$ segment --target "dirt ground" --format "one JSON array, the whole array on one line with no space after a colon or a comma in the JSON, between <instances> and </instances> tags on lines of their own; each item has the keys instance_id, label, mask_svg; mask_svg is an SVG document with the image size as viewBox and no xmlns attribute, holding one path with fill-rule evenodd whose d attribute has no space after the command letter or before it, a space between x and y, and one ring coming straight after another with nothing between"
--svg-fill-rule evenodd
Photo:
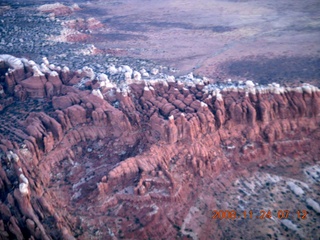
<instances>
[{"instance_id":1,"label":"dirt ground","mask_svg":"<svg viewBox=\"0 0 320 240\"><path fill-rule=\"evenodd\" d=\"M267 1L251 0L200 0L196 1L184 0L112 0L108 1L100 0L85 1L81 0L64 0L58 1L68 6L77 3L81 10L73 12L70 16L58 17L61 21L48 21L38 16L37 7L43 4L54 2L46 0L27 0L23 2L13 1L0 1L1 18L0 27L1 38L0 45L0 52L12 54L19 56L30 56L37 61L37 55L43 55L53 58L56 54L58 63L65 62L69 66L82 58L87 60L77 65L90 65L98 60L85 56L76 59L78 54L85 46L80 44L93 44L104 52L121 57L128 57L147 60L178 70L171 74L180 75L190 73L210 77L213 81L238 80L250 79L260 83L278 82L288 84L306 82L320 86L320 18L319 14L320 4L318 0L295 1L285 0L271 0ZM86 32L85 40L80 43L52 43L49 36L59 34L61 25L65 21L78 18L89 19L93 17L100 21L104 27ZM30 30L25 30L25 26L37 31L41 30L41 34L30 34ZM6 5L10 5L14 11L8 11Z\"/></svg>"},{"instance_id":2,"label":"dirt ground","mask_svg":"<svg viewBox=\"0 0 320 240\"><path fill-rule=\"evenodd\" d=\"M102 48L112 48L125 49L128 55L136 58L151 59L179 69L182 74L192 72L223 80L228 77L235 78L249 78L264 83L270 82L305 81L317 84L316 80L320 75L320 18L318 13L320 9L320 2L316 0L296 1L280 0L260 1L256 0L242 1L232 0L208 1L204 0L196 1L175 1L167 0L161 1L122 0L118 1L94 1L86 4L86 9L77 14L88 17L93 15L105 24L106 28L102 31L95 33L94 44Z\"/></svg>"}]
</instances>

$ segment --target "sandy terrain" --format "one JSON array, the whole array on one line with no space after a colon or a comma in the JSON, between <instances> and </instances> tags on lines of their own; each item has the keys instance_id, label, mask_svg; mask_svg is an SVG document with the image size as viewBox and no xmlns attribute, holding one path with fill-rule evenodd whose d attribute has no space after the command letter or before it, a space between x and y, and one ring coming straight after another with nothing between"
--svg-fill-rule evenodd
<instances>
[{"instance_id":1,"label":"sandy terrain","mask_svg":"<svg viewBox=\"0 0 320 240\"><path fill-rule=\"evenodd\" d=\"M264 64L258 69L269 68L284 61L289 63L278 70L270 78L276 81L286 77L293 70L311 72L308 76L301 73L296 75L303 80L316 79L319 75L319 70L320 32L320 19L318 13L320 6L319 2L315 0L302 1L269 1L265 2L257 1L209 1L201 0L196 2L192 1L107 1L99 1L88 3L85 10L78 13L88 17L93 15L106 25L106 29L97 33L93 33L95 45L104 48L118 48L125 49L128 55L138 58L151 59L180 69L183 74L191 71L213 77L230 74L240 77L258 78L257 80L267 80L267 75L274 71L265 69L260 74L251 69L258 65ZM251 61L253 56L257 58L249 63L250 67L239 70L243 58L248 57ZM216 74L217 69L223 69L223 73Z\"/></svg>"},{"instance_id":2,"label":"sandy terrain","mask_svg":"<svg viewBox=\"0 0 320 240\"><path fill-rule=\"evenodd\" d=\"M287 0L251 1L201 0L197 1L163 0L101 0L95 1L61 0L59 4L48 0L0 1L0 239L198 239L317 239L320 234L320 147L320 51L320 0L293 1ZM220 210L228 215L213 220L214 210ZM271 211L269 217L259 218L261 211ZM291 212L289 216L280 218L278 214L287 210ZM235 211L237 216L231 220L230 211ZM304 210L308 216L303 220L300 215Z\"/></svg>"},{"instance_id":3,"label":"sandy terrain","mask_svg":"<svg viewBox=\"0 0 320 240\"><path fill-rule=\"evenodd\" d=\"M318 0L296 1L281 0L261 1L228 1L218 0L210 1L200 0L196 2L192 1L172 1L168 0L160 1L125 0L115 1L77 1L65 0L60 2L70 6L75 3L79 4L80 9L66 16L51 17L43 21L36 9L47 1L29 1L9 3L2 3L1 11L3 15L3 28L8 27L7 31L1 31L1 36L8 36L9 45L4 38L0 44L0 52L25 56L29 56L34 59L42 55L53 58L57 58L59 64L67 59L65 64L70 66L70 57L72 64L76 62L76 55L86 55L88 45L93 44L98 49L105 53L122 57L130 57L148 60L180 70L176 75L186 74L192 71L197 74L204 75L214 80L239 79L251 79L261 83L275 82L288 83L303 81L318 85L320 58L320 19L319 14L320 4ZM89 29L82 29L77 36L74 31L66 30L65 22L92 18L101 22L102 26ZM28 31L28 25L37 31L41 32L22 39L23 31ZM91 59L87 56L80 56L78 60L93 65L99 58ZM6 8L10 4L16 12L21 11L9 21L7 17L14 13ZM72 36L65 38L68 31ZM38 23L37 29L31 26ZM30 47L27 43L34 40ZM27 26L27 30L23 30L23 26ZM30 20L37 18L37 22ZM70 41L72 45L64 43ZM100 59L104 61L102 54Z\"/></svg>"}]
</instances>

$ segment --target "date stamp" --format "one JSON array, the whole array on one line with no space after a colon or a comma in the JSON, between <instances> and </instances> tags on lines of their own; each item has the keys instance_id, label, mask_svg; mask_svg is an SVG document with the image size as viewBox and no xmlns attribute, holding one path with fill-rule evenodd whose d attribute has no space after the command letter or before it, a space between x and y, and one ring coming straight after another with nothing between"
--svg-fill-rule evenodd
<instances>
[{"instance_id":1,"label":"date stamp","mask_svg":"<svg viewBox=\"0 0 320 240\"><path fill-rule=\"evenodd\" d=\"M212 218L215 219L233 219L231 220L240 219L271 219L275 218L282 219L288 219L291 214L295 214L297 218L302 220L306 220L308 214L307 210L299 210L295 212L291 212L288 210L277 210L275 214L274 212L273 214L271 210L261 210L257 213L253 213L255 212L253 210L238 212L235 210L212 210L213 214Z\"/></svg>"}]
</instances>

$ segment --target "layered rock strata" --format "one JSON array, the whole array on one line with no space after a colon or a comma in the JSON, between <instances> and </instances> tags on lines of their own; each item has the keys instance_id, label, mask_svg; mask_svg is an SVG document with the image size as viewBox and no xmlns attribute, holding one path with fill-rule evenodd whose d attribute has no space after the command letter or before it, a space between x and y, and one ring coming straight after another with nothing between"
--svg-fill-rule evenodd
<instances>
[{"instance_id":1,"label":"layered rock strata","mask_svg":"<svg viewBox=\"0 0 320 240\"><path fill-rule=\"evenodd\" d=\"M1 150L0 186L1 206L0 233L1 239L123 239L171 239L177 237L189 237L203 239L225 235L212 220L211 209L216 206L215 197L209 197L205 202L202 222L203 226L194 233L187 234L184 223L192 214L199 197L205 200L204 193L209 185L225 172L235 173L221 185L215 185L217 191L225 192L240 171L249 168L256 172L269 164L280 165L283 158L294 159L302 164L319 162L320 118L320 89L307 84L297 87L282 87L276 84L265 86L257 86L251 81L221 86L191 77L181 80L171 78L145 81L136 71L126 71L124 82L117 86L108 79L112 74L96 74L87 67L72 73L68 68L50 65L47 59L40 65L26 59L20 59L7 55L0 55L1 91L0 99L1 123Z\"/></svg>"}]
</instances>

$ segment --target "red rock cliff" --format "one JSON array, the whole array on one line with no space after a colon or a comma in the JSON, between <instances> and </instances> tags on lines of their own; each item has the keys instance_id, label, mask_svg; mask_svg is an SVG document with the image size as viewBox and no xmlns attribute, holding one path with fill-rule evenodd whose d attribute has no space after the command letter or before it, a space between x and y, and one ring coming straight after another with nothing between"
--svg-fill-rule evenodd
<instances>
[{"instance_id":1,"label":"red rock cliff","mask_svg":"<svg viewBox=\"0 0 320 240\"><path fill-rule=\"evenodd\" d=\"M257 87L250 82L239 86L218 88L213 84L200 82L188 86L178 81L136 82L130 84L127 91L103 86L98 90L80 90L72 85L87 74L80 71L73 73L67 69L53 66L38 65L31 61L6 55L0 55L2 69L0 107L2 122L0 148L1 152L0 185L1 206L0 233L1 239L15 238L20 239L115 239L123 237L127 239L146 239L161 236L167 240L180 235L179 229L190 208L203 190L206 183L224 171L239 170L248 166L263 166L271 162L277 164L281 156L299 159L306 150L317 160L319 156L320 90L310 85L288 88L275 85ZM214 225L203 237L220 230Z\"/></svg>"}]
</instances>

